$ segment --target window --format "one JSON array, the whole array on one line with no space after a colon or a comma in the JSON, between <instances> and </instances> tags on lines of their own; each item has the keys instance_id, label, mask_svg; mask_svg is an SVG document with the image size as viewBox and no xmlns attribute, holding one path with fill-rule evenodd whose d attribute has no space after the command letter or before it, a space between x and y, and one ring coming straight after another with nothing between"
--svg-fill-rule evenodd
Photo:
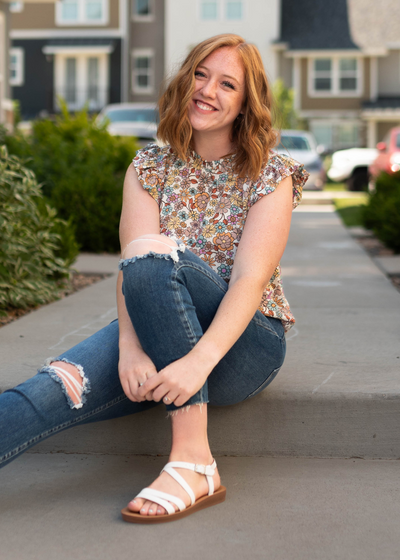
<instances>
[{"instance_id":1,"label":"window","mask_svg":"<svg viewBox=\"0 0 400 560\"><path fill-rule=\"evenodd\" d=\"M218 3L217 1L207 0L201 0L201 4L200 8L201 10L200 15L202 20L216 20L218 17Z\"/></svg>"},{"instance_id":2,"label":"window","mask_svg":"<svg viewBox=\"0 0 400 560\"><path fill-rule=\"evenodd\" d=\"M356 147L360 145L360 123L356 121L323 121L321 118L321 121L315 120L310 122L310 128L318 144L324 145L328 149L336 150Z\"/></svg>"},{"instance_id":3,"label":"window","mask_svg":"<svg viewBox=\"0 0 400 560\"><path fill-rule=\"evenodd\" d=\"M10 12L14 13L18 13L23 11L24 7L24 2L20 1L12 1L14 2L10 2L9 8Z\"/></svg>"},{"instance_id":4,"label":"window","mask_svg":"<svg viewBox=\"0 0 400 560\"><path fill-rule=\"evenodd\" d=\"M311 97L354 96L360 96L362 93L362 77L361 72L362 68L361 59L353 58L314 58L309 60L309 94Z\"/></svg>"},{"instance_id":5,"label":"window","mask_svg":"<svg viewBox=\"0 0 400 560\"><path fill-rule=\"evenodd\" d=\"M152 21L154 18L154 9L153 0L133 0L133 19L137 21Z\"/></svg>"},{"instance_id":6,"label":"window","mask_svg":"<svg viewBox=\"0 0 400 560\"><path fill-rule=\"evenodd\" d=\"M24 84L24 50L21 48L11 48L10 51L10 62L9 67L10 73L10 77L9 81L11 86L20 86Z\"/></svg>"},{"instance_id":7,"label":"window","mask_svg":"<svg viewBox=\"0 0 400 560\"><path fill-rule=\"evenodd\" d=\"M140 93L149 94L153 93L153 53L151 50L135 50L133 53L132 87L133 93Z\"/></svg>"},{"instance_id":8,"label":"window","mask_svg":"<svg viewBox=\"0 0 400 560\"><path fill-rule=\"evenodd\" d=\"M229 20L241 20L243 15L243 11L242 2L241 0L236 1L232 0L227 0L226 5L226 19Z\"/></svg>"},{"instance_id":9,"label":"window","mask_svg":"<svg viewBox=\"0 0 400 560\"><path fill-rule=\"evenodd\" d=\"M59 0L56 9L56 23L59 25L105 25L108 21L108 0Z\"/></svg>"}]
</instances>

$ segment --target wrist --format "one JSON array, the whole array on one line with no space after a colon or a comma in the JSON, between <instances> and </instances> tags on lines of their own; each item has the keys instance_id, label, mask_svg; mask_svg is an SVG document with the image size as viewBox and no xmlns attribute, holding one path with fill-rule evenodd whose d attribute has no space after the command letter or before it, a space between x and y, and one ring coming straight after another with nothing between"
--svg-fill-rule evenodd
<instances>
[{"instance_id":1,"label":"wrist","mask_svg":"<svg viewBox=\"0 0 400 560\"><path fill-rule=\"evenodd\" d=\"M202 338L200 340L188 355L190 356L198 362L202 363L204 367L205 367L211 371L218 363L222 359L223 355L220 348L216 344L212 342L205 344Z\"/></svg>"}]
</instances>

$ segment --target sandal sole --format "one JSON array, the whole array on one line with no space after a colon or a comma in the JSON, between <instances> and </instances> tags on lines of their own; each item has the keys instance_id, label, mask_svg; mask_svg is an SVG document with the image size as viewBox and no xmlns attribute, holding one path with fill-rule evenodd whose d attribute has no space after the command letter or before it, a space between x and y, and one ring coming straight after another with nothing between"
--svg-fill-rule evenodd
<instances>
[{"instance_id":1,"label":"sandal sole","mask_svg":"<svg viewBox=\"0 0 400 560\"><path fill-rule=\"evenodd\" d=\"M173 514L156 515L154 516L142 515L138 513L132 512L127 508L121 510L122 517L124 521L132 523L144 524L163 523L181 519L203 509L216 505L225 501L226 495L226 489L224 486L220 486L218 490L211 496L204 496L198 499L193 505L188 507L184 511L179 511Z\"/></svg>"}]
</instances>

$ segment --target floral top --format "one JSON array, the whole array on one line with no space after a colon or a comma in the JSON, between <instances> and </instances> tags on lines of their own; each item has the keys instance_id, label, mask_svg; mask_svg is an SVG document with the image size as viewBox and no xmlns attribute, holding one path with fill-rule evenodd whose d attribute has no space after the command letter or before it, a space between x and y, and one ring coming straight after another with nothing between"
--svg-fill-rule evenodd
<instances>
[{"instance_id":1,"label":"floral top","mask_svg":"<svg viewBox=\"0 0 400 560\"><path fill-rule=\"evenodd\" d=\"M217 274L228 282L249 208L262 197L274 191L283 178L292 175L293 185L293 209L301 202L302 188L309 175L302 165L286 155L271 154L258 179L253 181L238 177L233 171L232 167L234 156L228 156L216 161L206 161L192 151L185 161L178 158L169 146L160 147L155 144L149 144L146 148L139 150L133 162L142 185L158 203L160 210L160 233L175 237L183 241L187 247L209 265ZM264 315L281 319L286 331L292 326L295 321L283 292L280 274L279 263L264 291L259 309Z\"/></svg>"}]
</instances>

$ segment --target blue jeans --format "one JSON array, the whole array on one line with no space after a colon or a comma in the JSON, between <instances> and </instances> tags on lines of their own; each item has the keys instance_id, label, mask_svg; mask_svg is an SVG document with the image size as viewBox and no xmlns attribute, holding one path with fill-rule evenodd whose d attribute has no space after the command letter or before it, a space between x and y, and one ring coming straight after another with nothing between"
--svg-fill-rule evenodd
<instances>
[{"instance_id":1,"label":"blue jeans","mask_svg":"<svg viewBox=\"0 0 400 560\"><path fill-rule=\"evenodd\" d=\"M0 395L0 466L3 466L40 441L72 426L120 417L149 409L160 404L153 401L132 402L124 394L118 375L118 320L114 322L61 355L51 359L32 378ZM179 250L175 255L152 253L121 261L120 267L123 271L123 291L128 312L143 348L159 370L188 353L209 326L227 289L227 284L201 259L188 250ZM264 389L276 376L284 360L286 346L283 325L278 319L267 317L257 311L243 334L213 370L202 388L186 402L184 406L202 403L214 405L231 405L250 398ZM79 366L85 377L85 386L81 408L75 408L62 381L51 366L51 362L61 360ZM168 405L167 410L176 410L176 405Z\"/></svg>"}]
</instances>

